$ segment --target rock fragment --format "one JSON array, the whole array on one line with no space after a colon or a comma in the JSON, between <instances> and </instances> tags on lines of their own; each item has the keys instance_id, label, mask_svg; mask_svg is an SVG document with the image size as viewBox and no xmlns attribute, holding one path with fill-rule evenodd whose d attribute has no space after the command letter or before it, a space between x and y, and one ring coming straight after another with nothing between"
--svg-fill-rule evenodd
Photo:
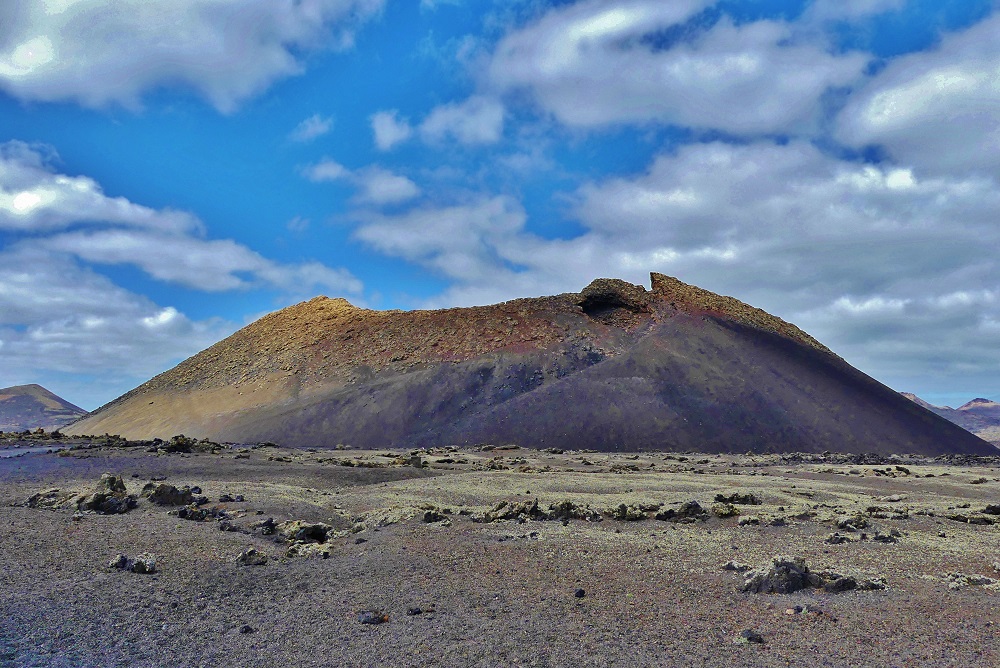
<instances>
[{"instance_id":1,"label":"rock fragment","mask_svg":"<svg viewBox=\"0 0 1000 668\"><path fill-rule=\"evenodd\" d=\"M156 556L150 553L141 553L133 559L123 554L118 554L109 561L107 565L109 568L141 574L152 574L156 572Z\"/></svg>"}]
</instances>

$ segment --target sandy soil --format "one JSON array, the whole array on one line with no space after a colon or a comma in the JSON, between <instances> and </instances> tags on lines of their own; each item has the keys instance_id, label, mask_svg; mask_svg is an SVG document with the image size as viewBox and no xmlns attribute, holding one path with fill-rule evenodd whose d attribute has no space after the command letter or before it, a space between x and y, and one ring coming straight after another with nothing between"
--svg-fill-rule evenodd
<instances>
[{"instance_id":1,"label":"sandy soil","mask_svg":"<svg viewBox=\"0 0 1000 668\"><path fill-rule=\"evenodd\" d=\"M424 467L411 466L410 452L303 451L270 447L185 454L108 446L0 459L0 666L1000 666L1000 589L986 578L1000 579L1000 516L981 512L1000 501L1000 465L995 461L901 460L862 464L836 458L796 461L750 456L555 454L523 450L440 449L420 454ZM89 494L103 472L120 475L133 495L154 477L177 486L196 485L237 531L221 531L218 518L190 522L143 498L129 513L112 515L25 506L28 497L46 489ZM766 568L777 555L803 557L814 571L828 569L860 579L884 577L887 589L833 593L810 589L788 594L753 594L740 591L745 575L722 567L731 560ZM646 508L642 520L481 520L497 503L537 501L542 511L563 500L603 513L623 504ZM314 556L286 556L290 541L253 527L267 518L329 523L329 541L311 546ZM682 523L652 517L694 499L710 512L715 494L753 493L763 504L734 506L740 514ZM107 562L118 554L155 554L157 573L141 574L109 568ZM260 567L237 564L236 556L251 547L269 557ZM856 532L837 528L837 522L860 514L870 524ZM948 573L983 576L980 584L949 586ZM362 624L358 616L368 610L387 617L382 624ZM746 630L758 632L764 642L738 642ZM836 531L852 540L841 545L825 542ZM218 502L222 494L244 495L244 502ZM896 529L896 542L875 542Z\"/></svg>"}]
</instances>

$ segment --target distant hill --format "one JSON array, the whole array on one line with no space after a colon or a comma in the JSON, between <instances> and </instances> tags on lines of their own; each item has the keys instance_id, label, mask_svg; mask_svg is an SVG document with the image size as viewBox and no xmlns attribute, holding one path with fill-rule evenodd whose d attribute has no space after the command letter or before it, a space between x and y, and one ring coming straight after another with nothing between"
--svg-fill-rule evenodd
<instances>
[{"instance_id":1,"label":"distant hill","mask_svg":"<svg viewBox=\"0 0 1000 668\"><path fill-rule=\"evenodd\" d=\"M911 393L902 393L908 399L966 429L986 440L1000 446L1000 403L985 398L976 398L970 401L956 409L946 406L935 406L923 400Z\"/></svg>"},{"instance_id":2,"label":"distant hill","mask_svg":"<svg viewBox=\"0 0 1000 668\"><path fill-rule=\"evenodd\" d=\"M68 428L75 434L120 434L129 438L169 437L177 433L234 442L272 441L290 445L329 447L341 443L363 448L489 443L611 451L787 452L972 453L995 454L993 446L910 401L857 370L799 328L763 311L660 274L651 274L651 290L616 279L597 279L579 293L516 300L490 306L427 311L376 311L356 307L342 299L315 298L264 317L96 411Z\"/></svg>"},{"instance_id":3,"label":"distant hill","mask_svg":"<svg viewBox=\"0 0 1000 668\"><path fill-rule=\"evenodd\" d=\"M37 384L29 384L0 389L0 431L13 432L43 428L47 431L63 426L85 415L86 411L66 401Z\"/></svg>"}]
</instances>

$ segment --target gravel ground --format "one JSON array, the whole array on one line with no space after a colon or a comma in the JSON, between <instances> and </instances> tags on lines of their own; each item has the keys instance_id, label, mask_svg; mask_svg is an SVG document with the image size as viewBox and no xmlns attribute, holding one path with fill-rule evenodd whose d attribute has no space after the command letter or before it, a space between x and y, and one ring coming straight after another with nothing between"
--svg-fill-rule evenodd
<instances>
[{"instance_id":1,"label":"gravel ground","mask_svg":"<svg viewBox=\"0 0 1000 668\"><path fill-rule=\"evenodd\" d=\"M0 666L901 666L1000 666L1000 588L985 583L949 588L948 572L1000 579L1000 516L981 512L1000 501L1000 470L993 461L977 466L952 466L940 461L907 461L905 466L782 460L775 457L555 454L521 450L440 450L421 453L424 467L413 467L407 452L301 451L266 447L193 454L149 453L143 448L95 447L0 459ZM30 495L51 488L89 494L105 471L121 477L134 495L153 477L177 486L198 485L209 501L203 508L224 510L238 531L220 531L221 521L186 521L143 498L129 513L110 515L24 505ZM721 567L730 560L765 568L778 555L802 557L814 571L829 569L859 578L885 578L886 590L833 593L810 589L788 594L741 593L744 575ZM624 504L643 509L642 520L476 521L500 501L529 502L536 498L541 508L566 499L602 512ZM346 529L319 546L328 556L288 557L289 541L253 527L270 516L276 523L297 519ZM754 493L762 505L736 505L739 515L683 523L653 519L657 503L667 510L693 499L710 511L715 494ZM156 573L141 574L109 568L106 563L118 554L155 554ZM269 558L262 566L239 565L235 557L251 546ZM835 526L860 512L870 524L854 532ZM384 623L362 624L358 614L374 610ZM894 529L900 534L893 544L870 539ZM835 530L853 540L839 545L825 542ZM244 502L218 502L221 494L244 495ZM446 521L424 522L427 511L439 513ZM996 524L971 524L948 517L967 517ZM740 642L744 630L764 642Z\"/></svg>"}]
</instances>

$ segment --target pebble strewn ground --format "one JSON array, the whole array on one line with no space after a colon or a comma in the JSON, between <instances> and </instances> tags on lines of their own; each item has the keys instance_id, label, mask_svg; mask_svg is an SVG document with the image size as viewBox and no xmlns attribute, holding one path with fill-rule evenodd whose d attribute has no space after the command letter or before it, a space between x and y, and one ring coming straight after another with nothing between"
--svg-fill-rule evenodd
<instances>
[{"instance_id":1,"label":"pebble strewn ground","mask_svg":"<svg viewBox=\"0 0 1000 668\"><path fill-rule=\"evenodd\" d=\"M70 451L0 458L0 666L791 666L1000 666L1000 462L994 459L819 456L614 455L493 448L357 452L159 443L160 447L104 441L72 441Z\"/></svg>"}]
</instances>

